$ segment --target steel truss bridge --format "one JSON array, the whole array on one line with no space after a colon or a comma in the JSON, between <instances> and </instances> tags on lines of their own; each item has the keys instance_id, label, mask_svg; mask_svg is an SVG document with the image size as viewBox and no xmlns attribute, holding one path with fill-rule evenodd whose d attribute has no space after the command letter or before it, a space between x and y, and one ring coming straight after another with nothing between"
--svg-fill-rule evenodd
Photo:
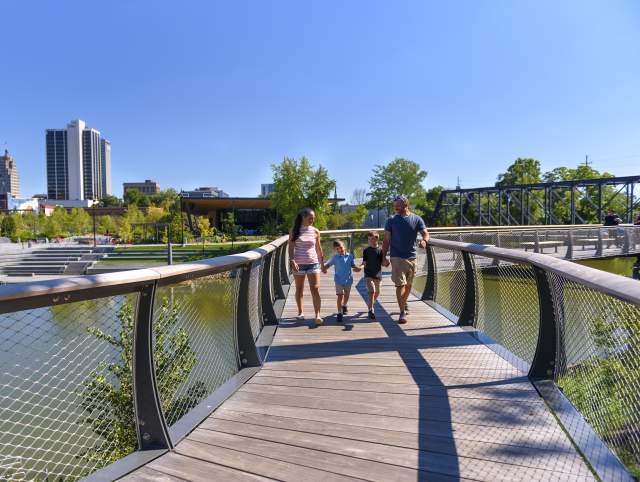
<instances>
[{"instance_id":1,"label":"steel truss bridge","mask_svg":"<svg viewBox=\"0 0 640 482\"><path fill-rule=\"evenodd\" d=\"M617 213L625 223L632 223L635 215L640 211L640 200L636 186L640 181L640 176L618 177L497 186L487 187L444 190L438 199L431 224L437 226L455 224L459 226L528 225L544 224L548 225L561 224L586 224L595 222L602 223L608 206L614 206L620 209Z\"/></svg>"}]
</instances>

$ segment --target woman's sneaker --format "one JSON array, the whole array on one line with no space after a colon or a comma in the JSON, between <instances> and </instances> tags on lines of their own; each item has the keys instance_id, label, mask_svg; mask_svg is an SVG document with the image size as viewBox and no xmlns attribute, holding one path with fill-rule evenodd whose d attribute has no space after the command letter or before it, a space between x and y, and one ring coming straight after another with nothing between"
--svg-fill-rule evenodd
<instances>
[{"instance_id":1,"label":"woman's sneaker","mask_svg":"<svg viewBox=\"0 0 640 482\"><path fill-rule=\"evenodd\" d=\"M374 320L372 319L376 319L376 318L375 314L373 310L369 310L368 314L368 318Z\"/></svg>"},{"instance_id":2,"label":"woman's sneaker","mask_svg":"<svg viewBox=\"0 0 640 482\"><path fill-rule=\"evenodd\" d=\"M338 313L337 316L337 321L338 323L342 323L343 321L343 315L342 313Z\"/></svg>"},{"instance_id":3,"label":"woman's sneaker","mask_svg":"<svg viewBox=\"0 0 640 482\"><path fill-rule=\"evenodd\" d=\"M401 324L405 324L407 323L407 319L405 311L401 312L399 318L398 323Z\"/></svg>"}]
</instances>

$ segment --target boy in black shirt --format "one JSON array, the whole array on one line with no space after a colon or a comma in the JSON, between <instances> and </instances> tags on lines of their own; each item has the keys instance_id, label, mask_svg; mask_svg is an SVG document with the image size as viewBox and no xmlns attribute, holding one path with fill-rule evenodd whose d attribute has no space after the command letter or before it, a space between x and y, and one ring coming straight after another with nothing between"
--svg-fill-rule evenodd
<instances>
[{"instance_id":1,"label":"boy in black shirt","mask_svg":"<svg viewBox=\"0 0 640 482\"><path fill-rule=\"evenodd\" d=\"M378 246L379 236L375 231L368 234L368 247L364 249L362 257L362 262L368 294L368 315L369 319L375 319L375 315L373 306L380 293L381 271L383 263L382 249Z\"/></svg>"}]
</instances>

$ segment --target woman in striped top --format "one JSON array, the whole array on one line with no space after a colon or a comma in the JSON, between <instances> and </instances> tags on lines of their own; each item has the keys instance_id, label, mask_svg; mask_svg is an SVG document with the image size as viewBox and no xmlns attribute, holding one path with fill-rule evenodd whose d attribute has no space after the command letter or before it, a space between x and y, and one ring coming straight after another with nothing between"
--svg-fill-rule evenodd
<instances>
[{"instance_id":1,"label":"woman in striped top","mask_svg":"<svg viewBox=\"0 0 640 482\"><path fill-rule=\"evenodd\" d=\"M320 240L320 231L312 226L316 216L311 208L304 208L297 215L289 237L288 248L289 257L294 276L296 288L295 295L298 311L297 319L304 319L303 308L303 293L305 276L308 280L314 307L316 325L321 325L323 321L320 315L321 303L319 288L321 267L324 261Z\"/></svg>"}]
</instances>

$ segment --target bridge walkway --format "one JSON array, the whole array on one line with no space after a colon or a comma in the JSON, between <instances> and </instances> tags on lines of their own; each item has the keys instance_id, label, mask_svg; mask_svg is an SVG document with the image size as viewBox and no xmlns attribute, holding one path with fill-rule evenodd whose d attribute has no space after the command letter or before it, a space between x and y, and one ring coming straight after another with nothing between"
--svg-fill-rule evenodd
<instances>
[{"instance_id":1,"label":"bridge walkway","mask_svg":"<svg viewBox=\"0 0 640 482\"><path fill-rule=\"evenodd\" d=\"M129 481L158 480L277 480L300 481L369 480L373 481L460 480L593 480L593 475L525 375L469 334L417 298L411 297L409 324L398 325L394 288L386 272L374 322L367 319L365 284L358 273L344 325L335 321L335 298L331 275L322 276L324 327L312 328L310 320L297 322L293 289L290 294L265 367L170 452L124 478ZM310 295L305 293L305 313L312 314Z\"/></svg>"}]
</instances>

